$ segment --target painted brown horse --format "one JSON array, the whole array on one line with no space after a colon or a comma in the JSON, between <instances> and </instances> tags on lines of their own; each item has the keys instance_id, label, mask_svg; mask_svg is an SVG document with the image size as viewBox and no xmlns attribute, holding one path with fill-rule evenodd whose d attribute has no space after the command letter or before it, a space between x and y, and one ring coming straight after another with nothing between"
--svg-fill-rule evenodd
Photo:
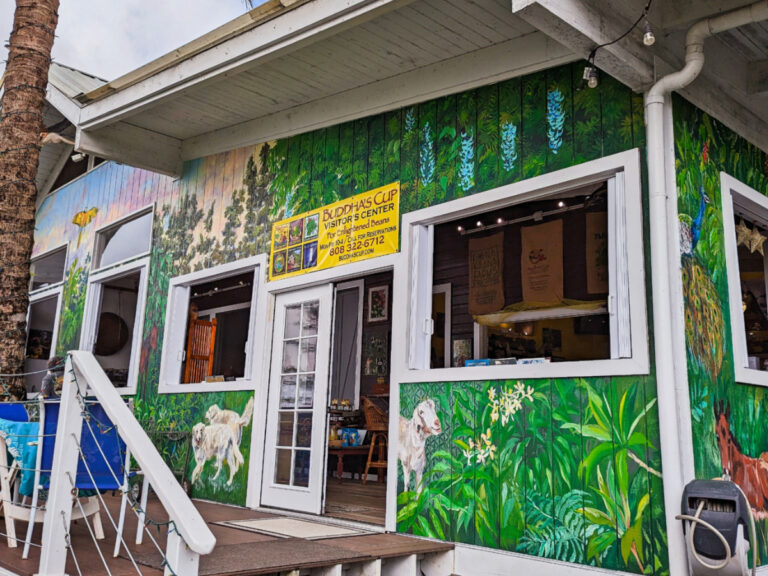
<instances>
[{"instance_id":1,"label":"painted brown horse","mask_svg":"<svg viewBox=\"0 0 768 576\"><path fill-rule=\"evenodd\" d=\"M768 518L768 452L764 452L757 458L745 455L742 450L740 445L731 432L729 420L730 416L730 406L722 402L715 403L714 410L716 425L716 433L722 468L743 491L752 509L756 519L763 519Z\"/></svg>"}]
</instances>

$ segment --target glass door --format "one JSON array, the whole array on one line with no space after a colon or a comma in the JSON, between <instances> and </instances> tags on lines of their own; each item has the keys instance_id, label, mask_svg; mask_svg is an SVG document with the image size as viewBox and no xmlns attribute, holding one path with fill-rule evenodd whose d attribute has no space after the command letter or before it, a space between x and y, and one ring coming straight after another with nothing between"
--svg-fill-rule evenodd
<instances>
[{"instance_id":1,"label":"glass door","mask_svg":"<svg viewBox=\"0 0 768 576\"><path fill-rule=\"evenodd\" d=\"M332 289L331 284L280 295L276 298L270 379L262 501L263 505L321 514L326 436L326 412L329 370L329 350L331 337Z\"/></svg>"}]
</instances>

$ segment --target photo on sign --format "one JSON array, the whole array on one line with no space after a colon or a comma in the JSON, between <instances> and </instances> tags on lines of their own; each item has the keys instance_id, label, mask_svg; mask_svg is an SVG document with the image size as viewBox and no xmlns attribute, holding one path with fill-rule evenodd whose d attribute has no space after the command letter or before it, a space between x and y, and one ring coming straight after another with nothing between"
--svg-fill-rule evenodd
<instances>
[{"instance_id":1,"label":"photo on sign","mask_svg":"<svg viewBox=\"0 0 768 576\"><path fill-rule=\"evenodd\" d=\"M297 247L289 249L287 255L287 261L286 266L287 272L292 272L301 269L302 253L301 245Z\"/></svg>"},{"instance_id":2,"label":"photo on sign","mask_svg":"<svg viewBox=\"0 0 768 576\"><path fill-rule=\"evenodd\" d=\"M388 306L389 286L379 286L370 288L368 292L368 322L373 322L384 321L388 319Z\"/></svg>"},{"instance_id":3,"label":"photo on sign","mask_svg":"<svg viewBox=\"0 0 768 576\"><path fill-rule=\"evenodd\" d=\"M317 238L319 233L319 214L315 213L306 217L304 220L304 240L311 240Z\"/></svg>"},{"instance_id":4,"label":"photo on sign","mask_svg":"<svg viewBox=\"0 0 768 576\"><path fill-rule=\"evenodd\" d=\"M289 244L292 245L302 242L303 232L303 219L299 219L294 221L290 222Z\"/></svg>"},{"instance_id":5,"label":"photo on sign","mask_svg":"<svg viewBox=\"0 0 768 576\"><path fill-rule=\"evenodd\" d=\"M274 233L274 248L280 248L285 246L288 244L289 228L290 227L286 224L275 226Z\"/></svg>"},{"instance_id":6,"label":"photo on sign","mask_svg":"<svg viewBox=\"0 0 768 576\"><path fill-rule=\"evenodd\" d=\"M317 240L303 245L303 263L302 268L305 269L311 268L316 266L317 262Z\"/></svg>"},{"instance_id":7,"label":"photo on sign","mask_svg":"<svg viewBox=\"0 0 768 576\"><path fill-rule=\"evenodd\" d=\"M286 251L281 251L274 253L273 258L272 274L276 276L286 273Z\"/></svg>"}]
</instances>

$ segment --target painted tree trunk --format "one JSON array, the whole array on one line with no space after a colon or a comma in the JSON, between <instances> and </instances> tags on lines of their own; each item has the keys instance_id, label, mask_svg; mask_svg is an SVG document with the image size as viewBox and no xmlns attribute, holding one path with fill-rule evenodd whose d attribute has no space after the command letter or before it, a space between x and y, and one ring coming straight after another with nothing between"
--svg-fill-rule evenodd
<instances>
[{"instance_id":1,"label":"painted tree trunk","mask_svg":"<svg viewBox=\"0 0 768 576\"><path fill-rule=\"evenodd\" d=\"M8 374L22 371L26 339L26 318L28 303L29 262L33 243L37 172L40 149L40 134L43 129L43 112L51 53L58 16L59 0L17 0L13 27L10 38L8 63L5 72L0 121L0 281L0 372ZM11 378L3 387L2 394L21 398L25 396L24 380Z\"/></svg>"}]
</instances>

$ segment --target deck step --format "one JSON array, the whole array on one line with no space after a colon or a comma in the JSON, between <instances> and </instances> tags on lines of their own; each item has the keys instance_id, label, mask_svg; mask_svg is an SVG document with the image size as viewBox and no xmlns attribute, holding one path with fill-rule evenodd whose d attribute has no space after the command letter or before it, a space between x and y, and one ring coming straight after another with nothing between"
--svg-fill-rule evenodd
<instances>
[{"instance_id":1,"label":"deck step","mask_svg":"<svg viewBox=\"0 0 768 576\"><path fill-rule=\"evenodd\" d=\"M301 575L316 576L453 576L453 550L442 550L435 552L401 554L365 561L355 561L348 563L319 566L307 571L300 571ZM284 576L298 576L298 571L284 573Z\"/></svg>"}]
</instances>

